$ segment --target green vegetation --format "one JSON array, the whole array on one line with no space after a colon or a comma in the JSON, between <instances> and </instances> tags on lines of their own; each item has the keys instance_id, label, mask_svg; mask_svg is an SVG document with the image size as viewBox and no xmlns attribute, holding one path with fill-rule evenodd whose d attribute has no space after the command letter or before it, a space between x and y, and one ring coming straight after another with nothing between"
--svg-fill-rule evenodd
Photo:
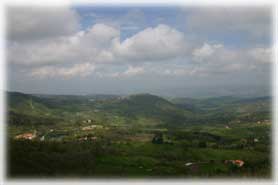
<instances>
[{"instance_id":1,"label":"green vegetation","mask_svg":"<svg viewBox=\"0 0 278 185\"><path fill-rule=\"evenodd\" d=\"M103 95L74 96L52 95L30 95L12 92L8 94L8 103L7 108L8 112L8 174L9 178L20 177L174 177L248 177L271 178L271 99L267 97L252 98L222 97L202 99L177 98L169 100L149 94L142 94L127 96ZM228 160L240 160L244 162L244 166L237 166Z\"/></svg>"}]
</instances>

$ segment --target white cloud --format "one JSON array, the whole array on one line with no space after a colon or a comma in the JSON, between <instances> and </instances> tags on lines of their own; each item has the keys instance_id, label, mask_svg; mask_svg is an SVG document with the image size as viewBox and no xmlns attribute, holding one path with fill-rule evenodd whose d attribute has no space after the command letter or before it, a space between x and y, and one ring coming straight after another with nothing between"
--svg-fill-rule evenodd
<instances>
[{"instance_id":1,"label":"white cloud","mask_svg":"<svg viewBox=\"0 0 278 185\"><path fill-rule=\"evenodd\" d=\"M49 66L45 66L33 69L32 68L32 73L31 71L30 76L35 77L43 78L50 77L57 77L70 78L76 76L84 77L89 75L93 72L94 72L96 67L93 65L89 63L85 63L81 64L76 64L70 67L61 67Z\"/></svg>"},{"instance_id":2,"label":"white cloud","mask_svg":"<svg viewBox=\"0 0 278 185\"><path fill-rule=\"evenodd\" d=\"M134 67L136 66L128 66L128 67L125 71L121 72L101 72L103 73L98 72L97 75L100 77L111 77L115 78L114 77L118 78L127 77L131 77L140 75L145 74L146 71L145 71L144 67L140 66Z\"/></svg>"},{"instance_id":3,"label":"white cloud","mask_svg":"<svg viewBox=\"0 0 278 185\"><path fill-rule=\"evenodd\" d=\"M252 58L253 59L257 62L262 63L270 63L272 61L271 58L272 49L270 48L253 48L248 51L248 56L249 54Z\"/></svg>"},{"instance_id":4,"label":"white cloud","mask_svg":"<svg viewBox=\"0 0 278 185\"><path fill-rule=\"evenodd\" d=\"M205 43L199 48L197 48L193 50L192 55L193 60L198 62L203 61L208 64L211 65L216 64L218 65L222 63L232 63L236 61L242 54L240 50L237 50L225 47L221 44L211 44Z\"/></svg>"},{"instance_id":5,"label":"white cloud","mask_svg":"<svg viewBox=\"0 0 278 185\"><path fill-rule=\"evenodd\" d=\"M223 73L227 73L239 71L257 70L258 68L253 66L261 66L270 62L270 58L272 51L270 48L247 48L243 49L231 48L226 47L222 44L212 44L204 43L201 47L193 50L192 55L194 61L198 62L202 61L202 65L196 65L196 69L197 67L199 72L214 74Z\"/></svg>"},{"instance_id":6,"label":"white cloud","mask_svg":"<svg viewBox=\"0 0 278 185\"><path fill-rule=\"evenodd\" d=\"M8 49L7 51L8 61L19 66L24 65L31 69L30 75L33 77L57 77L70 78L76 76L85 76L93 73L98 76L111 77L130 77L145 74L180 76L204 76L208 74L213 74L253 69L256 70L256 65L262 65L270 61L270 57L271 52L269 48L258 48L241 49L229 48L223 44L211 44L206 42L199 46L195 46L194 41L188 42L184 33L167 25L161 24L154 27L148 27L122 41L120 28L101 23L94 24L86 30L79 31L78 15L72 10L68 8L56 9L37 9L23 8L13 9L11 8L8 15L9 31ZM234 10L226 11L209 9L210 10L194 11L189 17L188 26L205 31L218 29L225 32L233 30L243 30L248 31L263 26L267 27L268 23L264 24L262 20L268 20L268 16L267 12L263 12L258 15L249 12L245 13L240 11L237 15ZM105 65L108 69L110 64L120 66L129 66L125 71L116 70L105 72L95 70L101 65ZM135 11L133 19L142 17L141 13ZM169 68L158 67L164 63L169 63ZM153 64L152 69L144 66L149 63ZM135 26L130 22L124 26ZM179 65L173 64L178 61Z\"/></svg>"},{"instance_id":7,"label":"white cloud","mask_svg":"<svg viewBox=\"0 0 278 185\"><path fill-rule=\"evenodd\" d=\"M212 55L215 51L216 50L224 47L222 46L224 45L218 44L210 45L206 43L205 42L201 48L198 48L193 51L193 58L198 61L202 61L205 58Z\"/></svg>"},{"instance_id":8,"label":"white cloud","mask_svg":"<svg viewBox=\"0 0 278 185\"><path fill-rule=\"evenodd\" d=\"M138 61L148 61L165 60L170 58L174 58L181 55L184 55L186 50L186 43L185 39L184 34L166 25L161 24L156 27L152 28L153 27L147 28L131 37L126 39L122 43L118 39L113 41L112 51L116 56L125 59L123 60Z\"/></svg>"},{"instance_id":9,"label":"white cloud","mask_svg":"<svg viewBox=\"0 0 278 185\"><path fill-rule=\"evenodd\" d=\"M132 76L142 74L144 73L144 68L142 67L135 67L129 66L127 70L124 72L123 73L124 76Z\"/></svg>"},{"instance_id":10,"label":"white cloud","mask_svg":"<svg viewBox=\"0 0 278 185\"><path fill-rule=\"evenodd\" d=\"M68 7L60 7L52 8L54 7L49 8L43 7L9 7L7 13L7 23L8 39L11 41L30 41L39 39L39 40L47 38L51 38L59 36L65 36L73 34L77 32L80 26L79 23L79 15L73 10Z\"/></svg>"},{"instance_id":11,"label":"white cloud","mask_svg":"<svg viewBox=\"0 0 278 185\"><path fill-rule=\"evenodd\" d=\"M185 55L186 48L184 34L166 25L159 25L154 28L148 28L121 42L120 39L120 31L113 27L102 24L95 24L92 27L85 31L81 31L67 37L61 37L50 39L39 40L26 43L11 43L8 47L8 58L10 62L18 64L31 65L39 65L63 63L72 63L81 61L93 63L107 63L124 62L129 63L138 62L161 61Z\"/></svg>"},{"instance_id":12,"label":"white cloud","mask_svg":"<svg viewBox=\"0 0 278 185\"><path fill-rule=\"evenodd\" d=\"M8 61L11 63L22 65L34 65L55 64L69 62L79 59L76 52L78 48L73 46L76 44L71 44L69 38L57 38L59 39L43 40L34 42L26 43L15 43L8 45L8 53L7 51Z\"/></svg>"},{"instance_id":13,"label":"white cloud","mask_svg":"<svg viewBox=\"0 0 278 185\"><path fill-rule=\"evenodd\" d=\"M100 24L96 24L86 31L80 31L72 35L65 37L58 37L21 43L19 42L10 43L8 46L8 58L9 62L24 65L45 65L61 63L72 63L82 61L93 63L102 62L112 57L110 53L105 51L111 44L111 40L115 37L119 37L119 31L111 27Z\"/></svg>"},{"instance_id":14,"label":"white cloud","mask_svg":"<svg viewBox=\"0 0 278 185\"><path fill-rule=\"evenodd\" d=\"M117 38L120 36L120 31L117 29L113 27L103 24L96 24L89 28L88 30L84 35L82 38L82 42L88 42L88 45L96 45L102 47L106 47L110 46L111 42L112 39Z\"/></svg>"}]
</instances>

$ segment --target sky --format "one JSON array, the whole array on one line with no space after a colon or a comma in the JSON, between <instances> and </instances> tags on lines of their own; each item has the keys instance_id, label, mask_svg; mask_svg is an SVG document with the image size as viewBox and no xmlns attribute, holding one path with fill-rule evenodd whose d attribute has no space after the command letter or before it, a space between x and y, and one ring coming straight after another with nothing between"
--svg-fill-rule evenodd
<instances>
[{"instance_id":1,"label":"sky","mask_svg":"<svg viewBox=\"0 0 278 185\"><path fill-rule=\"evenodd\" d=\"M28 93L49 94L122 94L149 93L166 96L206 96L237 95L264 95L270 93L272 57L272 13L270 7L201 7L167 6L101 6L77 5L79 6L49 7L15 7L11 6L7 8L7 58L8 90Z\"/></svg>"}]
</instances>

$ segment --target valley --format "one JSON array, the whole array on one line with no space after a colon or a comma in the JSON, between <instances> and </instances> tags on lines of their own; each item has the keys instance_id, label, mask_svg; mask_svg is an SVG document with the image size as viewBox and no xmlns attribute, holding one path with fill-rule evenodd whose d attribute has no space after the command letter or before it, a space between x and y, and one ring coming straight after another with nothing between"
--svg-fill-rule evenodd
<instances>
[{"instance_id":1,"label":"valley","mask_svg":"<svg viewBox=\"0 0 278 185\"><path fill-rule=\"evenodd\" d=\"M220 177L271 178L271 97L235 97L229 96L206 98L189 98L161 97L150 94L137 94L125 96L113 95L49 95L27 94L15 92L7 92L7 101L8 167L8 177L77 177L98 178L109 177L132 178L150 178L165 177L169 178Z\"/></svg>"}]
</instances>

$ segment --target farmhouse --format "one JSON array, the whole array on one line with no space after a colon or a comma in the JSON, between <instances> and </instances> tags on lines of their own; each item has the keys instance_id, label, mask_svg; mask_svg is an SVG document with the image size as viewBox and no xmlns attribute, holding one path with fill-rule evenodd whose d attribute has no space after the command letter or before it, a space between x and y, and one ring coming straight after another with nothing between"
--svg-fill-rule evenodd
<instances>
[{"instance_id":1,"label":"farmhouse","mask_svg":"<svg viewBox=\"0 0 278 185\"><path fill-rule=\"evenodd\" d=\"M232 160L232 163L237 166L240 167L242 167L244 165L244 161L240 160Z\"/></svg>"},{"instance_id":2,"label":"farmhouse","mask_svg":"<svg viewBox=\"0 0 278 185\"><path fill-rule=\"evenodd\" d=\"M230 163L239 167L242 167L244 165L244 161L240 160L225 160L225 164L229 164Z\"/></svg>"}]
</instances>

